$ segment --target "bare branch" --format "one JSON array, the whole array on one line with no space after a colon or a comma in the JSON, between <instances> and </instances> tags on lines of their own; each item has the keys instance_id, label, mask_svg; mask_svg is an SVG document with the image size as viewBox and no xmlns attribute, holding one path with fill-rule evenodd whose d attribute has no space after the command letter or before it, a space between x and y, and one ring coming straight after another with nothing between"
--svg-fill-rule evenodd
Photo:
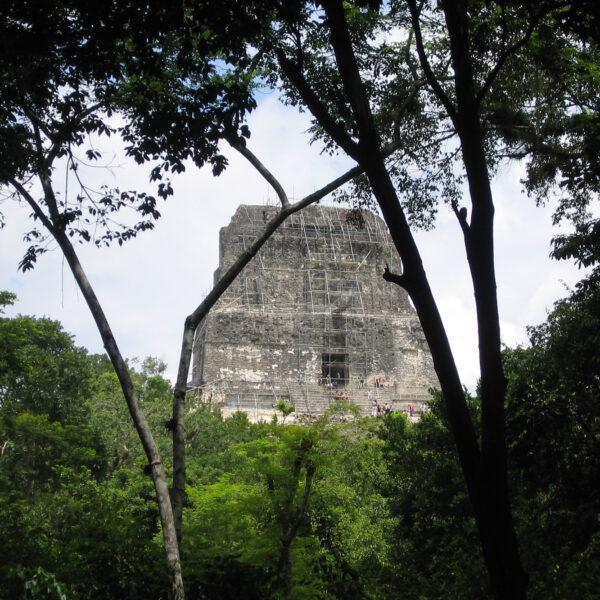
<instances>
[{"instance_id":1,"label":"bare branch","mask_svg":"<svg viewBox=\"0 0 600 600\"><path fill-rule=\"evenodd\" d=\"M11 178L10 183L31 207L37 217L53 236L55 235L55 230L53 225L36 201L20 182Z\"/></svg>"},{"instance_id":2,"label":"bare branch","mask_svg":"<svg viewBox=\"0 0 600 600\"><path fill-rule=\"evenodd\" d=\"M297 64L288 59L282 51L277 51L277 57L280 65L283 71L288 78L301 95L309 110L337 144L350 156L356 160L359 151L358 144L347 134L346 129L339 124L332 116L314 92L304 77L300 68Z\"/></svg>"},{"instance_id":3,"label":"bare branch","mask_svg":"<svg viewBox=\"0 0 600 600\"><path fill-rule=\"evenodd\" d=\"M173 485L172 502L177 534L180 539L181 533L183 503L185 491L185 449L186 445L185 420L185 400L195 332L200 323L242 270L258 252L287 217L316 202L362 173L363 169L357 166L296 203L283 206L265 226L261 233L227 271L221 277L211 291L194 311L185 319L180 357L176 382L173 391Z\"/></svg>"},{"instance_id":4,"label":"bare branch","mask_svg":"<svg viewBox=\"0 0 600 600\"><path fill-rule=\"evenodd\" d=\"M386 281L394 283L405 289L407 285L407 280L405 275L401 275L391 272L389 268L389 264L386 262L386 266L382 276Z\"/></svg>"},{"instance_id":5,"label":"bare branch","mask_svg":"<svg viewBox=\"0 0 600 600\"><path fill-rule=\"evenodd\" d=\"M456 110L449 97L441 86L430 65L425 52L419 20L419 11L414 0L408 0L408 4L411 14L411 18L414 31L417 51L422 68L428 81L439 100L442 102L450 118L454 123L457 116Z\"/></svg>"},{"instance_id":6,"label":"bare branch","mask_svg":"<svg viewBox=\"0 0 600 600\"><path fill-rule=\"evenodd\" d=\"M476 96L476 102L479 106L509 57L525 44L530 38L541 17L539 16L532 19L523 37L517 42L504 51L500 56L497 63L488 75L481 89Z\"/></svg>"},{"instance_id":7,"label":"bare branch","mask_svg":"<svg viewBox=\"0 0 600 600\"><path fill-rule=\"evenodd\" d=\"M228 138L228 143L251 163L255 168L267 181L274 189L280 200L283 209L289 207L289 201L284 189L279 182L257 157L248 149L244 141L240 139Z\"/></svg>"}]
</instances>

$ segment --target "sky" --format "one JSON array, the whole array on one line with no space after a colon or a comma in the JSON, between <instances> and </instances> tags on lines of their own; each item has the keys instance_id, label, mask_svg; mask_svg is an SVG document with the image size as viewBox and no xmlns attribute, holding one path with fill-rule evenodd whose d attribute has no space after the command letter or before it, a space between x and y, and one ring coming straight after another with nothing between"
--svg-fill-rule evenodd
<instances>
[{"instance_id":1,"label":"sky","mask_svg":"<svg viewBox=\"0 0 600 600\"><path fill-rule=\"evenodd\" d=\"M190 164L184 174L173 177L174 197L158 203L162 217L153 231L144 232L124 245L98 249L90 245L78 246L80 259L105 310L122 354L129 359L154 356L167 362L167 378L175 379L185 316L192 312L211 288L218 261L218 230L228 224L239 204L275 204L277 198L268 185L242 157L227 148L230 165L222 176L214 178L209 168L200 170ZM556 300L564 296L583 275L572 263L552 261L549 257L551 239L557 232L551 225L552 206L538 207L521 192L519 168L506 169L494 180L496 263L502 339L507 346L527 343L526 326L541 323ZM95 353L103 351L101 340L87 306L57 248L41 256L34 270L20 274L17 266L27 247L22 235L32 226L27 206L5 198L0 203L7 224L0 232L0 289L17 293L18 303L4 311L6 315L27 314L59 320L78 344ZM448 333L462 380L472 391L479 375L473 295L460 229L452 212L442 206L435 230L416 234L430 282ZM308 117L280 104L275 96L265 95L250 121L252 136L248 146L278 178L291 198L299 199L329 182L353 165L347 159L323 155L307 142ZM150 166L137 166L123 158L117 139L109 143L96 141L103 154L104 168L86 169L82 174L92 187L106 186L155 192L148 180ZM54 178L58 189L64 189L65 172L58 168ZM69 190L76 190L73 181L69 181Z\"/></svg>"}]
</instances>

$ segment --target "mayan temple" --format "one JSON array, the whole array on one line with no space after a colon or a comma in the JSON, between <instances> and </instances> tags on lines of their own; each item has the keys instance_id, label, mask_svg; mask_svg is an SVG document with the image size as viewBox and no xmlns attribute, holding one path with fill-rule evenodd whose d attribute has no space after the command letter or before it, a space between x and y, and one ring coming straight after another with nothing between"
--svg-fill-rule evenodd
<instances>
[{"instance_id":1,"label":"mayan temple","mask_svg":"<svg viewBox=\"0 0 600 600\"><path fill-rule=\"evenodd\" d=\"M362 211L362 226L356 226L350 210L335 207L313 206L289 217L240 275L204 321L197 333L194 347L193 386L203 390L204 396L226 408L246 410L251 418L260 418L271 411L279 399L295 404L296 414L319 415L336 399L345 399L361 407L364 414L369 414L372 399L392 403L396 410L405 410L409 405L418 406L429 401L428 388L437 384L430 353L417 317L405 291L381 278L387 262L395 273L401 271L399 260L384 223L377 215ZM229 225L220 230L220 259L215 278L219 277L252 242L276 209L271 207L241 205Z\"/></svg>"}]
</instances>

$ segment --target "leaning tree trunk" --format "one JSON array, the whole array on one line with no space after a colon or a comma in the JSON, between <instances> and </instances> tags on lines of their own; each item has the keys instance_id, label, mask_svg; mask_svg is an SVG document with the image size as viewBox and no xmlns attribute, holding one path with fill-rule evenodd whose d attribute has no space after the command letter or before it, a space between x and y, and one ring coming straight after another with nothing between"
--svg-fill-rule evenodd
<instances>
[{"instance_id":1,"label":"leaning tree trunk","mask_svg":"<svg viewBox=\"0 0 600 600\"><path fill-rule=\"evenodd\" d=\"M463 157L469 180L473 205L472 228L461 222L467 240L467 249L476 299L480 346L480 363L485 390L481 408L485 411L481 450L467 409L463 391L444 328L424 270L420 256L385 165L369 103L360 76L346 22L343 5L340 0L323 0L331 33L331 42L345 90L351 106L358 132L358 144L348 140L333 123L328 127L327 119L319 119L328 133L364 168L404 267L404 274L387 277L405 288L413 301L431 351L447 410L449 420L476 520L493 593L497 600L520 600L526 597L527 577L522 568L514 528L507 487L503 408L505 384L500 357L499 321L497 305L493 253L493 207L480 131L472 129L470 137L464 136ZM447 9L458 96L462 98L461 114L471 115L471 129L477 114L476 107L464 101L472 90L472 79L470 70L459 72L466 66L457 60L467 58L465 8L448 2ZM324 110L299 73L284 62L288 72L314 115L320 118ZM442 97L451 114L455 112L448 99ZM417 6L410 2L414 17Z\"/></svg>"},{"instance_id":2,"label":"leaning tree trunk","mask_svg":"<svg viewBox=\"0 0 600 600\"><path fill-rule=\"evenodd\" d=\"M133 383L126 364L119 350L107 319L75 251L64 230L64 220L58 210L54 194L48 174L45 170L39 174L50 216L48 217L27 190L17 181L10 182L28 203L38 218L57 242L86 301L99 331L105 348L117 375L132 419L148 460L150 472L154 485L163 533L163 537L170 583L169 591L171 600L184 600L184 589L182 577L179 550L173 514L164 464L144 414L139 405Z\"/></svg>"},{"instance_id":3,"label":"leaning tree trunk","mask_svg":"<svg viewBox=\"0 0 600 600\"><path fill-rule=\"evenodd\" d=\"M186 481L186 451L185 406L188 378L192 355L194 336L197 328L207 314L243 269L247 265L284 221L291 215L316 202L363 172L359 167L353 168L321 188L293 204L289 203L283 188L275 178L244 145L244 148L236 147L255 167L277 192L282 204L281 209L272 217L252 243L237 259L215 284L210 292L196 309L185 320L177 377L173 395L173 486L171 495L177 538L181 545L183 511Z\"/></svg>"},{"instance_id":4,"label":"leaning tree trunk","mask_svg":"<svg viewBox=\"0 0 600 600\"><path fill-rule=\"evenodd\" d=\"M158 504L170 582L170 600L184 600L184 591L177 538L165 469L157 446L144 414L139 405L132 381L126 364L120 352L101 306L70 242L63 232L58 232L55 236L93 316L120 383L135 427L147 457Z\"/></svg>"}]
</instances>

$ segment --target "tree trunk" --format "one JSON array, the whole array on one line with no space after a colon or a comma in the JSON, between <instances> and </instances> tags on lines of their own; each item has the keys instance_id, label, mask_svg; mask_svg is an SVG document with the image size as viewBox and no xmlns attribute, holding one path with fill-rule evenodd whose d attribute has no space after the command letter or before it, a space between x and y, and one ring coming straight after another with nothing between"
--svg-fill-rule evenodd
<instances>
[{"instance_id":1,"label":"tree trunk","mask_svg":"<svg viewBox=\"0 0 600 600\"><path fill-rule=\"evenodd\" d=\"M176 532L165 469L159 451L145 417L139 406L133 384L126 363L122 357L102 308L71 244L64 232L55 229L53 233L82 292L98 328L106 350L115 369L132 418L148 460L155 489L163 533L164 544L170 581L170 600L184 600L184 591Z\"/></svg>"},{"instance_id":2,"label":"tree trunk","mask_svg":"<svg viewBox=\"0 0 600 600\"><path fill-rule=\"evenodd\" d=\"M173 474L172 503L177 539L181 543L182 522L186 476L186 463L185 446L186 442L185 421L185 406L188 376L192 355L194 335L197 328L206 315L243 269L258 252L278 228L289 216L318 201L358 175L362 173L362 168L354 167L325 186L293 204L282 200L282 207L266 225L249 247L241 254L235 262L221 277L200 305L185 319L177 378L173 396L173 422L174 426L173 449ZM285 195L276 179L261 165L259 171L279 192L280 197ZM249 151L242 152L247 157ZM251 163L256 164L256 159Z\"/></svg>"},{"instance_id":3,"label":"tree trunk","mask_svg":"<svg viewBox=\"0 0 600 600\"><path fill-rule=\"evenodd\" d=\"M455 74L456 112L453 120L460 139L472 206L470 225L463 224L466 250L473 284L477 315L481 377L482 425L482 473L486 499L481 516L481 541L494 595L500 600L525 600L528 577L522 568L510 505L507 476L504 405L506 385L502 364L499 319L495 274L493 232L494 207L479 115L479 106L474 86L468 35L468 20L466 4L463 0L456 2L444 2L443 6L450 39L452 62Z\"/></svg>"},{"instance_id":4,"label":"tree trunk","mask_svg":"<svg viewBox=\"0 0 600 600\"><path fill-rule=\"evenodd\" d=\"M164 546L170 582L169 593L171 600L184 600L184 590L175 525L164 465L158 449L144 414L139 406L133 383L126 364L119 350L106 317L76 253L63 228L63 218L58 209L50 178L50 169L42 168L38 173L50 216L48 217L27 190L17 180L11 180L12 185L31 207L36 216L57 242L88 305L118 378L135 427L147 457L155 489L163 533Z\"/></svg>"},{"instance_id":5,"label":"tree trunk","mask_svg":"<svg viewBox=\"0 0 600 600\"><path fill-rule=\"evenodd\" d=\"M290 542L282 546L280 565L281 573L281 577L283 584L284 596L286 600L293 600L292 562Z\"/></svg>"},{"instance_id":6,"label":"tree trunk","mask_svg":"<svg viewBox=\"0 0 600 600\"><path fill-rule=\"evenodd\" d=\"M465 45L466 34L465 7L450 2L445 5L452 48L460 115L465 115L462 127L457 127L463 144L463 156L473 204L472 227L463 226L476 301L480 347L483 429L481 453L467 408L461 384L444 328L424 270L420 256L381 155L379 140L354 55L342 4L339 0L323 1L331 32L331 43L359 133L358 147L341 145L364 168L402 261L404 272L394 280L405 288L413 301L429 345L447 409L448 417L480 534L480 538L494 596L498 600L520 600L526 597L527 576L522 569L513 525L507 486L503 404L506 385L501 364L499 326L493 254L493 206L482 141L472 87L470 64L464 64L469 55ZM315 100L304 94L309 104ZM441 98L445 105L449 105L448 98Z\"/></svg>"}]
</instances>

